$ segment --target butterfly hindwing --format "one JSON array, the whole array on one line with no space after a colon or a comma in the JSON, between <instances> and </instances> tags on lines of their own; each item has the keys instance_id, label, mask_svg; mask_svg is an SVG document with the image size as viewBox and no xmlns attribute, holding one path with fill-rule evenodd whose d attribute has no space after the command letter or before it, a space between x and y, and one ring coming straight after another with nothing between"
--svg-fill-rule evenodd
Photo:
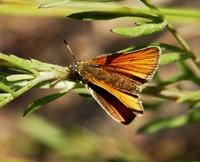
<instances>
[{"instance_id":1,"label":"butterfly hindwing","mask_svg":"<svg viewBox=\"0 0 200 162\"><path fill-rule=\"evenodd\" d=\"M118 90L110 86L99 81L94 78L90 78L90 81L87 83L93 84L99 87L100 87L114 96L121 102L125 105L126 108L130 109L136 113L138 113L142 114L143 112L143 107L140 100L139 96L135 94L129 94Z\"/></svg>"},{"instance_id":2,"label":"butterfly hindwing","mask_svg":"<svg viewBox=\"0 0 200 162\"><path fill-rule=\"evenodd\" d=\"M136 115L132 110L127 108L120 100L110 93L108 92L104 89L92 83L88 83L88 87L91 94L103 109L115 120L124 124L129 124L136 116Z\"/></svg>"}]
</instances>

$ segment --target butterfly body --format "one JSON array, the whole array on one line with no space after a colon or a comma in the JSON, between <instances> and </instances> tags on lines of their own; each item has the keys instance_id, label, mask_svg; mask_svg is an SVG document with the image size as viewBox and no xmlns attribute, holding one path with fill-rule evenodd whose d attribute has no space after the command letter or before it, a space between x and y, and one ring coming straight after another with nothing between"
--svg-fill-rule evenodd
<instances>
[{"instance_id":1,"label":"butterfly body","mask_svg":"<svg viewBox=\"0 0 200 162\"><path fill-rule=\"evenodd\" d=\"M128 124L135 118L137 114L143 114L143 108L138 94L141 92L143 84L150 80L153 74L157 68L160 54L160 49L157 47L149 47L140 50L122 53L103 55L87 61L82 62L78 62L72 63L69 67L71 75L72 80L78 80L82 82L89 90L91 94L95 99L108 114L115 120L124 124Z\"/></svg>"}]
</instances>

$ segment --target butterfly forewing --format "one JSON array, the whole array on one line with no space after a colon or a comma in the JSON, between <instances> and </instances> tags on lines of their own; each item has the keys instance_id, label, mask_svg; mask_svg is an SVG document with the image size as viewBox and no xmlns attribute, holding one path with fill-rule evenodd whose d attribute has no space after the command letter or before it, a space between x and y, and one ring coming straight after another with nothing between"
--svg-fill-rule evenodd
<instances>
[{"instance_id":1,"label":"butterfly forewing","mask_svg":"<svg viewBox=\"0 0 200 162\"><path fill-rule=\"evenodd\" d=\"M97 65L102 68L111 72L121 74L128 77L133 80L138 84L142 84L148 81L151 77L158 65L159 55L160 57L160 49L157 47L151 47L147 48L135 51L124 53L119 53L112 55L107 55L101 56L96 58L91 61L88 61L88 64L93 65Z\"/></svg>"}]
</instances>

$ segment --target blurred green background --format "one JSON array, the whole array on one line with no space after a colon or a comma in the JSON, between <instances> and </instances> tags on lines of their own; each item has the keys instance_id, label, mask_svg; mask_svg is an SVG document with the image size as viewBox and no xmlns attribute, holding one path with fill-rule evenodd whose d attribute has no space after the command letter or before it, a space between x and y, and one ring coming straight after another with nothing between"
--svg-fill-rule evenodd
<instances>
[{"instance_id":1,"label":"blurred green background","mask_svg":"<svg viewBox=\"0 0 200 162\"><path fill-rule=\"evenodd\" d=\"M63 97L45 106L35 113L24 118L22 116L25 106L37 98L54 92L54 90L39 90L33 89L6 106L0 112L0 162L91 162L95 161L100 162L159 162L172 161L183 162L200 160L200 145L199 134L200 124L191 124L181 128L166 130L153 134L142 134L137 132L137 129L152 119L183 114L187 111L187 105L170 102L164 103L158 110L151 112L146 110L143 116L139 117L130 125L124 126L112 120L100 107L92 98L84 98L75 93L69 93ZM0 15L0 51L4 53L11 53L24 58L33 58L41 61L66 66L72 61L71 55L66 54L65 46L62 40L66 39L70 45L78 60L87 60L104 53L110 53L130 46L147 44L150 42L163 42L171 44L176 44L176 40L172 37L170 33L164 31L160 33L133 39L116 36L109 31L116 26L128 26L132 24L128 19L117 19L106 21L85 22L62 17L44 17L28 16ZM196 54L200 53L199 43L200 37L199 22L195 21L187 22L181 21L175 24L177 28L189 44ZM200 0L154 0L155 3L163 6L172 7L196 9L200 8ZM168 65L160 69L159 73L163 78L167 78L169 74L177 74L177 69L172 65ZM188 90L197 88L188 82L182 83ZM126 4L135 4L137 7L143 5L138 2L126 1ZM151 98L142 97L143 100L151 100Z\"/></svg>"}]
</instances>

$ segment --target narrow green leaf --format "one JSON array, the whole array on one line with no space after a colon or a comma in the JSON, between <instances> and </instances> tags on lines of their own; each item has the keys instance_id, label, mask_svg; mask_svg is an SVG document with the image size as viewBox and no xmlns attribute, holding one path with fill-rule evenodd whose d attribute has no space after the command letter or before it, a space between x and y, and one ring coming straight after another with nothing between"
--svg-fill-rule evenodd
<instances>
[{"instance_id":1,"label":"narrow green leaf","mask_svg":"<svg viewBox=\"0 0 200 162\"><path fill-rule=\"evenodd\" d=\"M186 76L184 75L176 75L178 76L174 76L167 78L169 79L164 80L159 83L160 86L164 86L175 83L181 81L190 79Z\"/></svg>"},{"instance_id":2,"label":"narrow green leaf","mask_svg":"<svg viewBox=\"0 0 200 162\"><path fill-rule=\"evenodd\" d=\"M36 87L39 88L45 89L52 88L59 89L63 89L67 91L67 90L72 89L75 87L76 87L76 85L77 83L70 81L64 80L60 80L62 81L54 82L43 82L37 85Z\"/></svg>"},{"instance_id":3,"label":"narrow green leaf","mask_svg":"<svg viewBox=\"0 0 200 162\"><path fill-rule=\"evenodd\" d=\"M180 91L176 89L171 89L167 90L164 90L160 92L162 95L173 98L177 99L178 98L181 96L182 96L182 91Z\"/></svg>"},{"instance_id":4,"label":"narrow green leaf","mask_svg":"<svg viewBox=\"0 0 200 162\"><path fill-rule=\"evenodd\" d=\"M169 52L173 52L174 54L174 52L179 53L185 53L185 51L181 48L180 47L169 44L163 43L152 43L151 45L155 46L159 46L162 50L163 53Z\"/></svg>"},{"instance_id":5,"label":"narrow green leaf","mask_svg":"<svg viewBox=\"0 0 200 162\"><path fill-rule=\"evenodd\" d=\"M151 122L146 125L145 125L138 130L140 133L144 133L148 134L155 133L164 129L176 128L179 127L186 125L188 122L188 117L185 115L181 116L173 117L168 118L155 120Z\"/></svg>"},{"instance_id":6,"label":"narrow green leaf","mask_svg":"<svg viewBox=\"0 0 200 162\"><path fill-rule=\"evenodd\" d=\"M25 73L29 72L37 76L39 75L39 72L44 71L50 71L55 73L56 74L61 76L66 75L66 73L68 70L68 68L57 65L50 64L41 62L37 60L32 59L30 60L25 59L12 55L8 55L0 53L0 65L7 68L11 69L12 67L12 70L16 71L27 72Z\"/></svg>"},{"instance_id":7,"label":"narrow green leaf","mask_svg":"<svg viewBox=\"0 0 200 162\"><path fill-rule=\"evenodd\" d=\"M185 60L189 58L190 58L190 56L185 54L177 53L165 53L167 54L163 54L161 57L159 65L160 63L160 65L164 65L174 62L181 60Z\"/></svg>"},{"instance_id":8,"label":"narrow green leaf","mask_svg":"<svg viewBox=\"0 0 200 162\"><path fill-rule=\"evenodd\" d=\"M56 65L41 62L33 59L29 60L17 57L17 56L12 55L8 55L0 53L0 65L4 68L9 69L7 74L1 73L0 74L0 89L11 94L13 94L12 95L1 97L0 95L0 107L2 107L27 91L32 88L37 86L38 84L42 84L46 82L49 82L50 87L48 88L57 88L58 82L64 78L66 78L69 73L69 71L68 67L64 67ZM71 89L75 86L74 85L71 81L70 83L72 84L62 85L59 82L59 86L62 86L62 89L66 91L66 90Z\"/></svg>"},{"instance_id":9,"label":"narrow green leaf","mask_svg":"<svg viewBox=\"0 0 200 162\"><path fill-rule=\"evenodd\" d=\"M187 102L200 101L200 91L193 91L189 92L182 92L182 96L180 96L178 100L177 101L177 102L182 103L183 102Z\"/></svg>"},{"instance_id":10,"label":"narrow green leaf","mask_svg":"<svg viewBox=\"0 0 200 162\"><path fill-rule=\"evenodd\" d=\"M158 109L162 104L166 102L166 100L162 99L158 99L160 100L157 100L153 102L144 102L143 105L145 110L152 110L153 111Z\"/></svg>"},{"instance_id":11,"label":"narrow green leaf","mask_svg":"<svg viewBox=\"0 0 200 162\"><path fill-rule=\"evenodd\" d=\"M62 92L57 93L46 96L39 99L35 101L28 105L24 112L23 116L24 116L28 115L42 107L44 105L60 97L61 97L74 88L74 86L73 82L66 82L70 84L66 84L68 85L64 84L66 85L65 88L63 88Z\"/></svg>"},{"instance_id":12,"label":"narrow green leaf","mask_svg":"<svg viewBox=\"0 0 200 162\"><path fill-rule=\"evenodd\" d=\"M14 96L10 93L0 93L0 103L6 99L4 98L8 98Z\"/></svg>"},{"instance_id":13,"label":"narrow green leaf","mask_svg":"<svg viewBox=\"0 0 200 162\"><path fill-rule=\"evenodd\" d=\"M100 20L105 20L114 19L116 18L126 16L121 14L121 13L110 12L106 11L108 12L100 11L89 11L91 12L87 12L75 13L68 16L67 17L74 19L82 20L85 21Z\"/></svg>"},{"instance_id":14,"label":"narrow green leaf","mask_svg":"<svg viewBox=\"0 0 200 162\"><path fill-rule=\"evenodd\" d=\"M28 105L28 106L25 110L23 114L23 116L26 116L39 109L46 104L50 102L59 98L60 97L61 97L67 93L68 92L64 92L62 93L57 93L46 96L39 99L35 101Z\"/></svg>"},{"instance_id":15,"label":"narrow green leaf","mask_svg":"<svg viewBox=\"0 0 200 162\"><path fill-rule=\"evenodd\" d=\"M6 85L1 82L0 83L0 89L13 95L15 95L15 93L10 87Z\"/></svg>"},{"instance_id":16,"label":"narrow green leaf","mask_svg":"<svg viewBox=\"0 0 200 162\"><path fill-rule=\"evenodd\" d=\"M83 87L81 87L77 88L79 87L73 89L73 91L77 93L79 93L79 94L84 96L84 95L88 96L86 95L90 95L90 93L87 88Z\"/></svg>"},{"instance_id":17,"label":"narrow green leaf","mask_svg":"<svg viewBox=\"0 0 200 162\"><path fill-rule=\"evenodd\" d=\"M193 103L192 104L190 107L191 112L192 111L197 109L200 108L200 100L198 101L197 101Z\"/></svg>"},{"instance_id":18,"label":"narrow green leaf","mask_svg":"<svg viewBox=\"0 0 200 162\"><path fill-rule=\"evenodd\" d=\"M162 31L166 27L167 23L166 21L162 21L164 22L154 23L150 23L135 27L123 28L116 28L112 29L112 33L113 31L114 33L119 35L124 36L131 38L137 37L145 35L149 35L154 33Z\"/></svg>"},{"instance_id":19,"label":"narrow green leaf","mask_svg":"<svg viewBox=\"0 0 200 162\"><path fill-rule=\"evenodd\" d=\"M156 19L157 17L149 13L145 12L138 11L137 9L133 10L133 12L126 12L126 9L123 9L123 8L119 10L102 11L91 11L75 13L68 15L67 17L74 19L82 20L86 21L101 20L108 20L123 17L139 17L152 19Z\"/></svg>"},{"instance_id":20,"label":"narrow green leaf","mask_svg":"<svg viewBox=\"0 0 200 162\"><path fill-rule=\"evenodd\" d=\"M16 75L11 75L6 77L7 81L12 82L14 82L24 80L29 80L34 79L34 76L29 74L14 74Z\"/></svg>"},{"instance_id":21,"label":"narrow green leaf","mask_svg":"<svg viewBox=\"0 0 200 162\"><path fill-rule=\"evenodd\" d=\"M131 46L124 49L117 51L120 52L127 52L131 51L136 50L150 46L156 46L160 47L163 54L163 55L165 54L169 54L173 53L172 54L176 53L180 55L182 54L187 55L187 53L185 53L185 52L182 48L168 44L158 42L154 42L150 44L146 44L135 46Z\"/></svg>"},{"instance_id":22,"label":"narrow green leaf","mask_svg":"<svg viewBox=\"0 0 200 162\"><path fill-rule=\"evenodd\" d=\"M181 61L177 61L176 63L178 67L182 73L190 78L190 80L192 80L196 85L200 86L200 79L190 68L185 62Z\"/></svg>"},{"instance_id":23,"label":"narrow green leaf","mask_svg":"<svg viewBox=\"0 0 200 162\"><path fill-rule=\"evenodd\" d=\"M192 123L200 122L200 112L196 111L192 111L194 112L184 115L182 115L174 117L167 118L155 120L145 125L138 130L141 133L145 133L149 134L158 132L165 129L169 129L181 127Z\"/></svg>"},{"instance_id":24,"label":"narrow green leaf","mask_svg":"<svg viewBox=\"0 0 200 162\"><path fill-rule=\"evenodd\" d=\"M59 4L57 6L55 3L51 5L52 2L49 3L49 0L41 7L53 7L55 8L47 9L38 9L38 6L41 5L41 1L36 0L32 1L33 0L26 1L28 0L21 0L24 2L22 3L18 3L19 0L12 0L14 1L14 3L3 1L0 5L0 15L4 15L31 16L46 16L63 17L70 14L79 12L88 11L94 11L105 10L103 11L117 10L119 11L125 9L127 13L131 13L135 10L135 6L127 5L112 3L108 3L102 2L91 2L85 1L87 2L82 1L66 3L59 3L63 1L58 1ZM197 9L192 9L162 8L161 7L159 11L150 11L148 8L144 7L139 9L143 12L146 12L153 15L161 14L167 17L167 19L173 20L176 21L187 21L190 23L191 21L195 21L200 19L200 11Z\"/></svg>"},{"instance_id":25,"label":"narrow green leaf","mask_svg":"<svg viewBox=\"0 0 200 162\"><path fill-rule=\"evenodd\" d=\"M36 76L38 74L36 70L35 69L31 67L31 63L30 60L23 59L13 55L7 55L0 53L0 65L4 66L4 67L16 69L21 70L25 70L25 71L33 73Z\"/></svg>"},{"instance_id":26,"label":"narrow green leaf","mask_svg":"<svg viewBox=\"0 0 200 162\"><path fill-rule=\"evenodd\" d=\"M2 107L13 100L17 97L21 95L36 85L44 79L45 78L36 78L30 81L29 82L28 84L23 87L22 87L16 91L15 92L13 95L11 95L0 101L0 107Z\"/></svg>"}]
</instances>

